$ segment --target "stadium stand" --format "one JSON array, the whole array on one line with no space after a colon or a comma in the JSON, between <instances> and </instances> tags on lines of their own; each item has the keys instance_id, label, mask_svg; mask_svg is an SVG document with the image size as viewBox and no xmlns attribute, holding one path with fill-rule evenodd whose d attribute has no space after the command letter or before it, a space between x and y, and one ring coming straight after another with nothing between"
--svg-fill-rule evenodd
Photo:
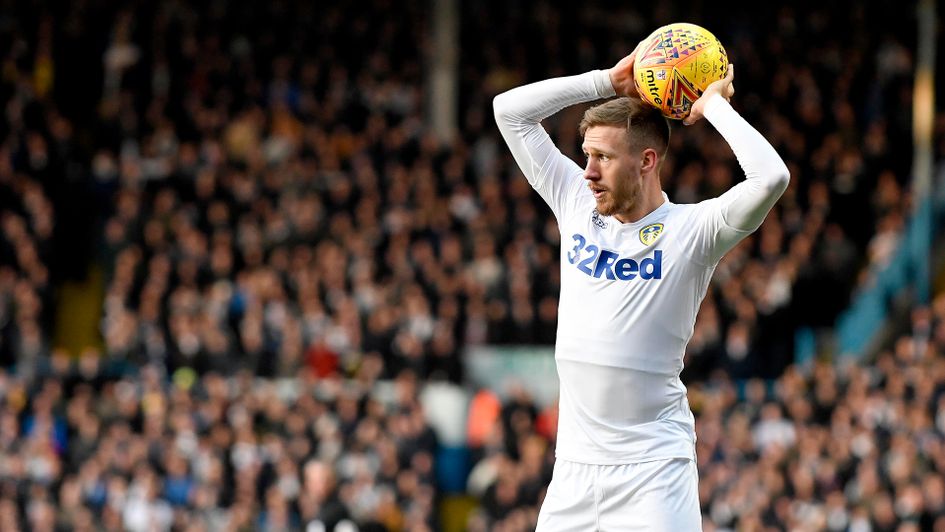
<instances>
[{"instance_id":1,"label":"stadium stand","mask_svg":"<svg viewBox=\"0 0 945 532\"><path fill-rule=\"evenodd\" d=\"M553 462L556 410L524 390L477 390L459 465L449 463L422 396L429 383L465 383L463 353L472 346L554 344L560 237L549 211L520 176L491 123L491 96L519 82L609 66L655 25L683 18L699 21L724 39L739 70L737 107L770 138L792 168L792 185L763 226L721 263L690 342L685 379L696 416L705 530L945 530L945 404L945 298L914 310L909 329L869 363L832 364L828 341L835 318L870 272L894 260L910 199L912 22L889 6L802 2L794 6L761 5L750 13L664 3L651 13L612 3L476 2L462 5L459 136L443 144L424 126L425 3L360 2L182 3L169 0L123 7L97 2L3 9L0 15L2 124L0 174L0 530L320 530L439 530L456 521L441 512L456 480L437 473L459 470L461 489L476 507L459 518L468 530L532 529ZM666 185L675 202L692 202L721 193L741 176L733 157L708 126L674 130ZM56 344L56 285L102 272L100 343L71 354ZM816 329L823 359L793 365L797 327ZM557 141L578 156L577 109L547 123Z\"/></svg>"}]
</instances>

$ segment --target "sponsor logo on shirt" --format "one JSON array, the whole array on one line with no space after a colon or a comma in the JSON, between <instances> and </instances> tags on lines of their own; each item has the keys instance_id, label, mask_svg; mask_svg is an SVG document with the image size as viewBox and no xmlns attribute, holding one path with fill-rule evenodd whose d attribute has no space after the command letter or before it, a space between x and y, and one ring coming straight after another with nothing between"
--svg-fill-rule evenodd
<instances>
[{"instance_id":1,"label":"sponsor logo on shirt","mask_svg":"<svg viewBox=\"0 0 945 532\"><path fill-rule=\"evenodd\" d=\"M586 238L579 234L572 235L575 245L567 254L567 260L581 272L593 278L627 281L637 278L644 280L662 279L662 250L657 249L653 251L652 256L646 257L639 261L626 257L622 257L616 252L600 248L595 244L588 244Z\"/></svg>"},{"instance_id":2,"label":"sponsor logo on shirt","mask_svg":"<svg viewBox=\"0 0 945 532\"><path fill-rule=\"evenodd\" d=\"M664 228L664 224L660 223L653 223L655 224L650 224L642 228L639 233L640 242L647 246L648 246L654 243L661 234Z\"/></svg>"}]
</instances>

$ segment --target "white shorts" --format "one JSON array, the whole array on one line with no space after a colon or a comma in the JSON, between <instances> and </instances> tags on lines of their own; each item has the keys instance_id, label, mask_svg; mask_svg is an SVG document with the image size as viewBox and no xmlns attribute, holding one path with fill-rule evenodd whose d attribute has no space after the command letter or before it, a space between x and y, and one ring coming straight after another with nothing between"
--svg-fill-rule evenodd
<instances>
[{"instance_id":1,"label":"white shorts","mask_svg":"<svg viewBox=\"0 0 945 532\"><path fill-rule=\"evenodd\" d=\"M537 528L538 532L567 531L630 531L677 532L702 531L702 523L698 494L698 469L692 459L671 459L624 465L593 465L572 462L558 458L554 466L553 476L539 514Z\"/></svg>"}]
</instances>

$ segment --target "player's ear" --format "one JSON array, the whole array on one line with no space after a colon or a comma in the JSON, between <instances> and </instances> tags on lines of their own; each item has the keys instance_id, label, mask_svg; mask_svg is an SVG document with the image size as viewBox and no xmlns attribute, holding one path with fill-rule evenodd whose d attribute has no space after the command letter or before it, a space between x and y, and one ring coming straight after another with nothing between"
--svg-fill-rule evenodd
<instances>
[{"instance_id":1,"label":"player's ear","mask_svg":"<svg viewBox=\"0 0 945 532\"><path fill-rule=\"evenodd\" d=\"M644 148L641 153L641 172L655 171L658 168L660 156L656 150L651 148Z\"/></svg>"}]
</instances>

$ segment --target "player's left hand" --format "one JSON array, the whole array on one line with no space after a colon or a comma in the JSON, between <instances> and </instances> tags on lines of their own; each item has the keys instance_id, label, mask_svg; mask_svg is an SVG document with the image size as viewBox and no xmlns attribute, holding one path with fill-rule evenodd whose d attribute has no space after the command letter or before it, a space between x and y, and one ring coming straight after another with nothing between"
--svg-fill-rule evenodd
<instances>
[{"instance_id":1,"label":"player's left hand","mask_svg":"<svg viewBox=\"0 0 945 532\"><path fill-rule=\"evenodd\" d=\"M729 102L735 91L733 82L734 78L734 65L729 64L728 71L723 79L718 80L708 85L702 95L693 103L689 115L682 121L686 126L691 125L703 118L705 106L711 96L715 94L721 95L727 101Z\"/></svg>"},{"instance_id":2,"label":"player's left hand","mask_svg":"<svg viewBox=\"0 0 945 532\"><path fill-rule=\"evenodd\" d=\"M641 45L639 43L636 48L628 55L623 58L613 67L608 71L616 96L639 97L634 80L634 66L636 54Z\"/></svg>"}]
</instances>

